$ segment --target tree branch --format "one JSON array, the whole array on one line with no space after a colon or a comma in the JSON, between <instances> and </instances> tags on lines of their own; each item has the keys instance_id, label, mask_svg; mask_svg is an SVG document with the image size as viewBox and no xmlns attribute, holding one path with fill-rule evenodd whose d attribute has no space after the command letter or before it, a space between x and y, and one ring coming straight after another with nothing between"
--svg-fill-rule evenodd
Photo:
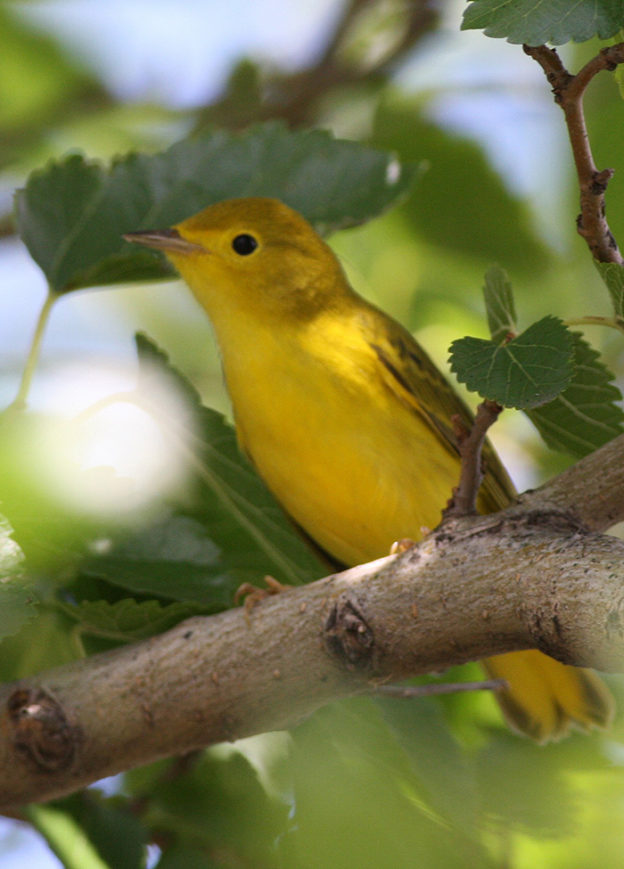
<instances>
[{"instance_id":1,"label":"tree branch","mask_svg":"<svg viewBox=\"0 0 624 869\"><path fill-rule=\"evenodd\" d=\"M248 107L242 116L237 109L236 100L228 90L217 100L201 112L196 129L215 122L230 128L248 125L252 122L281 118L291 126L300 126L310 123L321 99L325 99L340 88L368 82L379 82L404 59L407 54L434 28L439 18L439 11L434 0L411 0L404 11L403 27L395 42L384 55L370 64L363 64L342 56L345 44L357 26L360 15L367 7L374 7L372 0L350 0L344 5L343 11L317 60L311 65L291 73L277 73L269 76L266 82L258 88L258 105Z\"/></svg>"},{"instance_id":2,"label":"tree branch","mask_svg":"<svg viewBox=\"0 0 624 869\"><path fill-rule=\"evenodd\" d=\"M521 495L520 504L532 504L536 496L545 509L565 513L575 522L591 531L601 532L624 520L624 434L617 437L552 479L540 489Z\"/></svg>"},{"instance_id":3,"label":"tree branch","mask_svg":"<svg viewBox=\"0 0 624 869\"><path fill-rule=\"evenodd\" d=\"M618 670L624 659L624 542L589 530L581 522L598 529L624 517L624 434L539 490L524 495L517 504L497 514L449 520L436 534L399 556L391 556L267 599L247 617L243 608L188 620L162 635L0 687L0 806L4 811L28 801L50 799L117 772L165 756L189 752L214 743L292 726L321 706L341 697L375 691L377 685L507 651L536 647L568 663Z\"/></svg>"},{"instance_id":4,"label":"tree branch","mask_svg":"<svg viewBox=\"0 0 624 869\"><path fill-rule=\"evenodd\" d=\"M577 75L571 75L563 65L556 51L543 45L533 47L525 45L523 50L539 63L552 87L555 100L561 107L564 113L579 183L581 212L577 220L577 229L588 245L594 258L601 262L614 262L622 264L624 260L608 225L605 214L605 193L609 182L614 173L612 169L598 170L593 159L584 117L583 98L586 87L595 75L602 70L613 70L619 64L624 62L624 42L604 49L581 69Z\"/></svg>"}]
</instances>

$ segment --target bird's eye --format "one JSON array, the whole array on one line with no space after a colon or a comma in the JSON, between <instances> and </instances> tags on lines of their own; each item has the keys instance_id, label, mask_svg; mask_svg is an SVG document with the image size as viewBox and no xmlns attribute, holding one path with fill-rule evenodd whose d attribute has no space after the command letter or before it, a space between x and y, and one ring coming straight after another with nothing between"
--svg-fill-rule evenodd
<instances>
[{"instance_id":1,"label":"bird's eye","mask_svg":"<svg viewBox=\"0 0 624 869\"><path fill-rule=\"evenodd\" d=\"M237 254L244 256L251 254L258 246L257 240L252 235L245 233L236 236L232 242L232 247Z\"/></svg>"}]
</instances>

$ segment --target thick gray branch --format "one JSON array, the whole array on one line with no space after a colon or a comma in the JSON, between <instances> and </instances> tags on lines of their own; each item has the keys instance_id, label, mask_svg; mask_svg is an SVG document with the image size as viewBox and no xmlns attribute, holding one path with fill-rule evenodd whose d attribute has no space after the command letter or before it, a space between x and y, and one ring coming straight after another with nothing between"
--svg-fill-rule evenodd
<instances>
[{"instance_id":1,"label":"thick gray branch","mask_svg":"<svg viewBox=\"0 0 624 869\"><path fill-rule=\"evenodd\" d=\"M535 646L569 663L619 671L624 660L624 542L594 532L624 518L624 435L535 493L524 494L520 503L496 515L454 520L414 549L267 599L247 614L242 608L211 617L191 619L159 637L0 687L0 809L53 797L138 764L223 741L291 726L327 702L352 694L368 692L377 681L394 680L507 651Z\"/></svg>"},{"instance_id":2,"label":"thick gray branch","mask_svg":"<svg viewBox=\"0 0 624 869\"><path fill-rule=\"evenodd\" d=\"M621 435L598 450L582 459L570 468L550 481L538 491L523 496L521 501L528 506L532 504L562 511L573 517L577 522L594 531L604 531L624 520L624 435Z\"/></svg>"}]
</instances>

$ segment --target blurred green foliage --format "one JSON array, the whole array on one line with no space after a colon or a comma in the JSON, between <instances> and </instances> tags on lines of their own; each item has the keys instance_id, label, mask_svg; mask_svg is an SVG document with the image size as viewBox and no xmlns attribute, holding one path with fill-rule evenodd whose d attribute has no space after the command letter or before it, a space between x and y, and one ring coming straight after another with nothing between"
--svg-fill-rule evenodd
<instances>
[{"instance_id":1,"label":"blurred green foliage","mask_svg":"<svg viewBox=\"0 0 624 869\"><path fill-rule=\"evenodd\" d=\"M84 861L124 869L146 866L148 842L151 865L162 869L254 866L281 869L420 866L597 869L620 865L624 786L621 715L610 733L573 737L557 745L538 747L507 732L491 696L483 693L422 700L352 700L322 710L288 735L270 735L133 770L105 788L87 790L26 815L66 866L72 866L71 845L81 843ZM114 100L99 76L58 41L28 26L17 2L0 7L0 169L5 186L72 148L106 159L131 149L162 152L188 130L203 131L208 122L232 129L269 119L329 128L427 168L400 205L382 217L331 239L357 288L413 329L443 368L452 339L488 333L480 293L485 270L495 261L510 273L523 323L549 316L609 315L609 296L573 226L578 197L571 170L563 188L552 189L547 216L516 194L479 143L436 121L432 103L453 88L468 101L471 89L440 77L438 87L401 88L390 75L403 61L446 51L437 18L425 4L394 2L343 5L328 58L293 73L249 58L238 64L215 103L186 110ZM11 578L4 587L0 673L6 681L166 629L188 615L230 606L233 589L259 558L258 576L292 564L288 578L307 579L325 568L302 544L235 451L233 433L218 414L200 409L197 394L149 343L142 343L142 361L148 356L192 405L194 454L203 468L145 508L116 515L91 513L60 496L61 483L49 480L50 448L40 448L47 415L12 411L2 419L1 499L12 526L1 526L0 563ZM196 386L207 405L227 408L206 323L171 290L112 290L106 298L130 344L131 322L139 322ZM535 482L571 460L547 451L529 425L509 410L494 435L516 475ZM599 166L618 163L624 110L616 85L607 74L593 84L586 104L589 126ZM620 166L608 193L608 217L617 238L624 239L624 166ZM613 371L622 372L621 341L615 332L592 330L591 339ZM228 485L246 506L238 527L224 507ZM89 341L99 335L98 293L87 298ZM548 185L551 165L570 162L566 151L545 154L541 183ZM162 580L176 570L185 578L172 594ZM621 292L618 274L608 286L617 315ZM113 479L121 508L127 491L121 472ZM476 664L441 678L478 677ZM558 247L540 229L550 221L557 224ZM8 209L0 218L4 235L14 229ZM95 467L96 485L111 481L108 470ZM261 562L279 538L279 559ZM53 215L52 224L69 215L70 202ZM609 679L622 707L622 682ZM584 60L597 46L573 49ZM607 18L616 4L600 5ZM562 10L560 0L540 6ZM53 207L63 201L47 190ZM49 356L38 371L45 380Z\"/></svg>"}]
</instances>

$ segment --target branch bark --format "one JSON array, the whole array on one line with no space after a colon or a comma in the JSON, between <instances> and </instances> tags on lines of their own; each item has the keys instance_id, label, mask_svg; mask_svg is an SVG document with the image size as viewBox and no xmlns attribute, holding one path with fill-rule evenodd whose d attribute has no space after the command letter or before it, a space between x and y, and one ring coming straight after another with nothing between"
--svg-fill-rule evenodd
<instances>
[{"instance_id":1,"label":"branch bark","mask_svg":"<svg viewBox=\"0 0 624 869\"><path fill-rule=\"evenodd\" d=\"M595 532L624 517L624 434L539 490L524 495L507 510L487 516L452 519L417 547L265 600L248 617L243 608L189 620L162 635L0 687L0 810L6 811L28 801L50 799L127 768L222 741L292 726L322 705L348 695L372 692L379 684L512 650L536 647L568 663L619 671L624 660L624 542Z\"/></svg>"}]
</instances>

